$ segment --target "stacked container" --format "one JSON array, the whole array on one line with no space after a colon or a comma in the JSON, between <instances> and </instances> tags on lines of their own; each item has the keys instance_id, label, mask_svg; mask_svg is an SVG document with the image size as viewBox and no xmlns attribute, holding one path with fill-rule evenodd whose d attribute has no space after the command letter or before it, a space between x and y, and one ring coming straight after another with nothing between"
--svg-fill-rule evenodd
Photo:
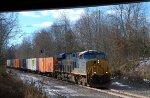
<instances>
[{"instance_id":1,"label":"stacked container","mask_svg":"<svg viewBox=\"0 0 150 98\"><path fill-rule=\"evenodd\" d=\"M19 59L14 59L14 68L17 68L18 70L19 66Z\"/></svg>"},{"instance_id":2,"label":"stacked container","mask_svg":"<svg viewBox=\"0 0 150 98\"><path fill-rule=\"evenodd\" d=\"M47 57L49 58L39 58L39 71L43 73L47 72L51 72L50 73L55 71L55 66L57 62L57 59L52 57Z\"/></svg>"},{"instance_id":3,"label":"stacked container","mask_svg":"<svg viewBox=\"0 0 150 98\"><path fill-rule=\"evenodd\" d=\"M20 68L24 70L26 70L27 69L26 60L27 59L20 59Z\"/></svg>"},{"instance_id":4,"label":"stacked container","mask_svg":"<svg viewBox=\"0 0 150 98\"><path fill-rule=\"evenodd\" d=\"M10 59L10 66L11 68L15 68L14 65L14 59Z\"/></svg>"},{"instance_id":5,"label":"stacked container","mask_svg":"<svg viewBox=\"0 0 150 98\"><path fill-rule=\"evenodd\" d=\"M10 60L7 60L7 65L5 66L10 67Z\"/></svg>"},{"instance_id":6,"label":"stacked container","mask_svg":"<svg viewBox=\"0 0 150 98\"><path fill-rule=\"evenodd\" d=\"M27 68L29 70L34 71L38 71L38 59L36 58L31 58L26 60Z\"/></svg>"}]
</instances>

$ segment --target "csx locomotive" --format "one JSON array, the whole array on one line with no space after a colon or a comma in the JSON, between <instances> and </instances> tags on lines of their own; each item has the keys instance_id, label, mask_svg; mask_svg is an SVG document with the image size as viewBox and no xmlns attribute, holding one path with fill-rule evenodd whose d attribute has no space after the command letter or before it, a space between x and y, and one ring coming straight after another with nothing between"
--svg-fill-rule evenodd
<instances>
[{"instance_id":1,"label":"csx locomotive","mask_svg":"<svg viewBox=\"0 0 150 98\"><path fill-rule=\"evenodd\" d=\"M76 52L68 53L64 53L56 55L53 57L32 58L26 59L13 59L7 60L7 67L9 67L21 70L42 73L40 74L45 74L56 78L64 80L69 81L82 85L88 85L94 87L109 87L109 86L111 82L111 75L109 69L109 64L105 53L96 51L97 50L86 50L88 51Z\"/></svg>"}]
</instances>

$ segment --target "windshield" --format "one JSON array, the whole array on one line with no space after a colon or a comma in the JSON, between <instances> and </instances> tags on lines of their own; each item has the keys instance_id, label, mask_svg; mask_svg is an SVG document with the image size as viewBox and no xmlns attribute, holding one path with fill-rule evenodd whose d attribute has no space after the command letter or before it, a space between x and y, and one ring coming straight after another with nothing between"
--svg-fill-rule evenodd
<instances>
[{"instance_id":1,"label":"windshield","mask_svg":"<svg viewBox=\"0 0 150 98\"><path fill-rule=\"evenodd\" d=\"M95 52L91 53L85 53L84 55L84 59L105 59L106 58L104 53L98 53Z\"/></svg>"},{"instance_id":2,"label":"windshield","mask_svg":"<svg viewBox=\"0 0 150 98\"><path fill-rule=\"evenodd\" d=\"M84 58L87 59L92 59L96 58L96 54L94 53L86 53L85 55L84 53Z\"/></svg>"},{"instance_id":3,"label":"windshield","mask_svg":"<svg viewBox=\"0 0 150 98\"><path fill-rule=\"evenodd\" d=\"M103 53L98 53L96 56L97 59L106 59L106 55Z\"/></svg>"}]
</instances>

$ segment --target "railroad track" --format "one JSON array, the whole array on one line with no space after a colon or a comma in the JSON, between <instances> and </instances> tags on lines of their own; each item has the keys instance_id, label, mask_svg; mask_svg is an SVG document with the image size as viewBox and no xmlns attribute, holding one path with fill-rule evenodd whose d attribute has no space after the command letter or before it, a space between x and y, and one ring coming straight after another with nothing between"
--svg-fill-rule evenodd
<instances>
[{"instance_id":1,"label":"railroad track","mask_svg":"<svg viewBox=\"0 0 150 98\"><path fill-rule=\"evenodd\" d=\"M139 95L140 94L129 93L125 91L116 90L114 89L110 89L106 90L105 88L105 90L103 89L91 88L93 87L85 86L76 84L74 85L78 85L78 86L93 90L103 93L118 97L119 98L148 98L150 97ZM39 75L37 76L45 77L45 79L48 79L50 77ZM43 81L39 81L42 83L49 86L49 84L48 84ZM68 82L66 81L60 80L60 81L64 82ZM33 75L35 75L34 73ZM32 82L31 80L30 82Z\"/></svg>"},{"instance_id":2,"label":"railroad track","mask_svg":"<svg viewBox=\"0 0 150 98\"><path fill-rule=\"evenodd\" d=\"M97 91L103 93L115 96L121 98L150 98L148 97L137 94L130 93L123 91L112 89L105 90L107 89L104 90L104 89L91 88L93 87L86 86L75 84L76 85L89 89ZM65 82L67 81L63 81L61 80L59 81ZM47 78L49 77L43 76L46 78ZM44 84L49 85L47 84L43 82ZM41 76L41 75L40 74L40 76Z\"/></svg>"},{"instance_id":3,"label":"railroad track","mask_svg":"<svg viewBox=\"0 0 150 98\"><path fill-rule=\"evenodd\" d=\"M111 95L121 98L150 98L148 97L136 94L130 93L123 91L121 91L113 89L105 90L94 88L89 87L81 85L79 85L79 86L87 88L92 90L96 90L96 91L100 92Z\"/></svg>"}]
</instances>

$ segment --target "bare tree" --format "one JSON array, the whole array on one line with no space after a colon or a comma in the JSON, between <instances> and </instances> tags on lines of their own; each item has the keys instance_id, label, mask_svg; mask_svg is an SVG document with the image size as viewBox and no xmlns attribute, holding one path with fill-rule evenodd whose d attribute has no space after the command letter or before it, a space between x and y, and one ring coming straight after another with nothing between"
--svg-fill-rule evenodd
<instances>
[{"instance_id":1,"label":"bare tree","mask_svg":"<svg viewBox=\"0 0 150 98\"><path fill-rule=\"evenodd\" d=\"M17 26L17 15L14 13L0 13L0 68L3 64L4 66L4 60L5 56L4 53L4 49L7 44L8 40L13 32L15 31L15 27Z\"/></svg>"},{"instance_id":2,"label":"bare tree","mask_svg":"<svg viewBox=\"0 0 150 98\"><path fill-rule=\"evenodd\" d=\"M137 59L143 55L145 53L140 50L142 49L143 51L144 43L143 39L147 39L146 36L148 35L148 31L143 32L143 28L148 28L146 21L145 13L143 9L143 7L141 3L137 3L135 4L129 4L114 6L113 9L115 12L116 13L111 16L112 28L112 35L113 39L112 41L114 46L113 53L116 54L114 58L118 58L117 59L120 63L118 64L125 62L129 59Z\"/></svg>"},{"instance_id":3,"label":"bare tree","mask_svg":"<svg viewBox=\"0 0 150 98\"><path fill-rule=\"evenodd\" d=\"M80 46L81 46L85 49L95 49L101 51L108 52L109 42L108 43L109 39L109 26L108 26L105 18L104 17L103 12L97 9L96 11L90 11L87 9L83 15L81 17L76 23L76 27L75 25L76 31L77 32L79 39L80 37L80 44L79 42Z\"/></svg>"},{"instance_id":4,"label":"bare tree","mask_svg":"<svg viewBox=\"0 0 150 98\"><path fill-rule=\"evenodd\" d=\"M40 30L39 32L35 33L33 40L33 51L34 57L48 56L52 56L54 54L53 49L53 40L52 35L48 30L44 29Z\"/></svg>"},{"instance_id":5,"label":"bare tree","mask_svg":"<svg viewBox=\"0 0 150 98\"><path fill-rule=\"evenodd\" d=\"M75 25L76 25L76 31L79 33L80 41L81 48L88 49L92 49L93 39L92 28L91 30L92 26L91 28L91 23L90 19L91 21L90 14L90 13L88 9L87 8L85 12L81 17L78 21L77 21Z\"/></svg>"},{"instance_id":6,"label":"bare tree","mask_svg":"<svg viewBox=\"0 0 150 98\"><path fill-rule=\"evenodd\" d=\"M25 37L22 42L17 48L15 52L15 58L29 58L33 57L33 49L31 39L29 37Z\"/></svg>"},{"instance_id":7,"label":"bare tree","mask_svg":"<svg viewBox=\"0 0 150 98\"><path fill-rule=\"evenodd\" d=\"M76 37L72 29L70 24L70 20L67 18L66 14L61 14L61 18L53 24L51 28L51 32L53 33L54 41L55 44L54 45L56 51L55 52L55 53L70 52L74 50L75 48L75 37Z\"/></svg>"}]
</instances>

